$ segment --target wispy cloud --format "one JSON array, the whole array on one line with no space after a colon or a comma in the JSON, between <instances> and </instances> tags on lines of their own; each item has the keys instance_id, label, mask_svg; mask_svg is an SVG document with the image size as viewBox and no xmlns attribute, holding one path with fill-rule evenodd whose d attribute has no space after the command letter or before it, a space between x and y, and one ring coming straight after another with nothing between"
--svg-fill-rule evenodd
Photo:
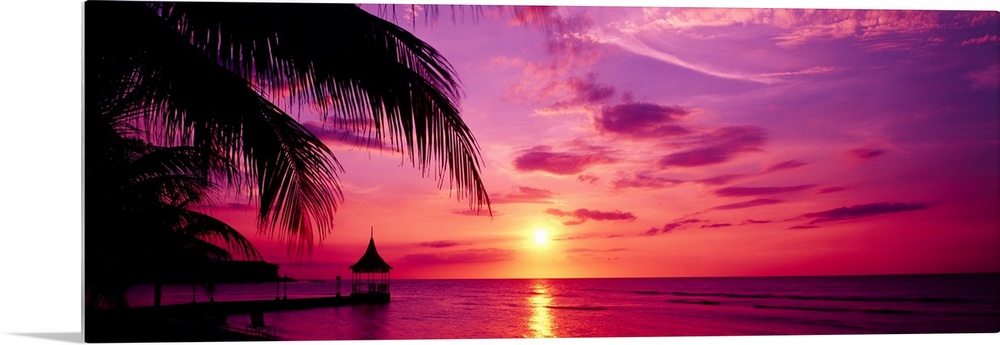
<instances>
[{"instance_id":1,"label":"wispy cloud","mask_svg":"<svg viewBox=\"0 0 1000 345\"><path fill-rule=\"evenodd\" d=\"M993 34L989 34L980 37L968 39L960 43L964 46L971 45L978 45L988 43L996 42L1000 42L1000 36Z\"/></svg>"},{"instance_id":2,"label":"wispy cloud","mask_svg":"<svg viewBox=\"0 0 1000 345\"><path fill-rule=\"evenodd\" d=\"M848 189L845 187L835 186L831 186L833 187L827 187L816 190L816 194L822 194L833 193L843 191Z\"/></svg>"},{"instance_id":3,"label":"wispy cloud","mask_svg":"<svg viewBox=\"0 0 1000 345\"><path fill-rule=\"evenodd\" d=\"M494 204L517 203L525 203L548 204L554 203L551 199L556 195L553 192L548 190L524 186L517 186L513 192L506 194L494 196L491 196L491 202Z\"/></svg>"},{"instance_id":4,"label":"wispy cloud","mask_svg":"<svg viewBox=\"0 0 1000 345\"><path fill-rule=\"evenodd\" d=\"M630 212L614 211L601 211L585 209L582 208L569 212L553 208L549 208L544 211L545 213L559 217L569 217L575 219L573 220L564 222L563 225L579 225L589 220L600 221L631 221L638 218Z\"/></svg>"},{"instance_id":5,"label":"wispy cloud","mask_svg":"<svg viewBox=\"0 0 1000 345\"><path fill-rule=\"evenodd\" d=\"M783 202L783 200L777 199L772 199L760 198L753 200L728 204L718 206L711 208L714 210L727 210L747 208L754 207L777 204Z\"/></svg>"},{"instance_id":6,"label":"wispy cloud","mask_svg":"<svg viewBox=\"0 0 1000 345\"><path fill-rule=\"evenodd\" d=\"M468 243L463 243L447 240L443 240L439 241L421 242L416 245L423 247L438 248L445 248L470 244Z\"/></svg>"},{"instance_id":7,"label":"wispy cloud","mask_svg":"<svg viewBox=\"0 0 1000 345\"><path fill-rule=\"evenodd\" d=\"M785 161L771 166L766 169L763 173L768 173L777 171L786 170L797 168L808 164L809 163L802 162L795 160L788 160L790 161Z\"/></svg>"},{"instance_id":8,"label":"wispy cloud","mask_svg":"<svg viewBox=\"0 0 1000 345\"><path fill-rule=\"evenodd\" d=\"M407 264L418 265L466 264L469 263L477 263L494 262L510 260L514 258L515 250L495 248L486 248L484 249L472 249L440 253L419 253L406 255L402 257L402 261Z\"/></svg>"},{"instance_id":9,"label":"wispy cloud","mask_svg":"<svg viewBox=\"0 0 1000 345\"><path fill-rule=\"evenodd\" d=\"M803 214L803 217L812 219L809 224L813 224L837 221L849 220L874 216L884 214L921 210L929 208L929 205L920 203L892 203L880 202L846 207L842 207L820 212L810 213Z\"/></svg>"},{"instance_id":10,"label":"wispy cloud","mask_svg":"<svg viewBox=\"0 0 1000 345\"><path fill-rule=\"evenodd\" d=\"M867 148L858 148L847 152L848 155L853 158L864 160L872 159L884 155L885 151L881 149Z\"/></svg>"},{"instance_id":11,"label":"wispy cloud","mask_svg":"<svg viewBox=\"0 0 1000 345\"><path fill-rule=\"evenodd\" d=\"M639 189L656 189L683 183L686 181L663 177L655 176L647 172L641 172L630 176L621 176L612 183L614 189L638 188Z\"/></svg>"},{"instance_id":12,"label":"wispy cloud","mask_svg":"<svg viewBox=\"0 0 1000 345\"><path fill-rule=\"evenodd\" d=\"M729 197L739 197L750 196L769 195L787 193L805 190L813 187L815 185L799 185L795 186L775 187L729 187L716 190L713 193L718 196Z\"/></svg>"},{"instance_id":13,"label":"wispy cloud","mask_svg":"<svg viewBox=\"0 0 1000 345\"><path fill-rule=\"evenodd\" d=\"M360 147L394 151L399 151L399 149L381 141L377 138L363 135L346 128L340 128L336 126L325 126L322 122L316 121L311 121L302 124L306 128L320 139Z\"/></svg>"},{"instance_id":14,"label":"wispy cloud","mask_svg":"<svg viewBox=\"0 0 1000 345\"><path fill-rule=\"evenodd\" d=\"M680 219L669 223L667 223L661 228L653 227L642 233L639 235L648 236L669 233L683 228L691 224L700 223L706 221L699 219Z\"/></svg>"}]
</instances>

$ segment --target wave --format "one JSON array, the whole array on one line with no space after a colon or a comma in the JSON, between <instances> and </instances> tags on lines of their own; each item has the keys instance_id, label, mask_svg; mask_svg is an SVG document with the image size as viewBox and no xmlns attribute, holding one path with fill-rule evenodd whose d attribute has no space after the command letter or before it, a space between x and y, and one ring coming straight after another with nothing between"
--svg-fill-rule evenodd
<instances>
[{"instance_id":1,"label":"wave","mask_svg":"<svg viewBox=\"0 0 1000 345\"><path fill-rule=\"evenodd\" d=\"M546 308L553 309L579 310L587 310L592 311L603 310L608 309L604 307L590 306L565 306L551 305L547 305Z\"/></svg>"},{"instance_id":2,"label":"wave","mask_svg":"<svg viewBox=\"0 0 1000 345\"><path fill-rule=\"evenodd\" d=\"M718 305L721 303L717 301L701 300L680 300L674 299L672 300L668 300L668 302L674 303L689 304L710 305Z\"/></svg>"},{"instance_id":3,"label":"wave","mask_svg":"<svg viewBox=\"0 0 1000 345\"><path fill-rule=\"evenodd\" d=\"M926 303L972 303L976 300L961 298L927 297L876 297L854 296L825 296L803 295L763 294L719 293L670 292L669 294L678 296L695 297L715 297L734 298L757 299L779 299L802 300L837 301L879 302L903 302ZM652 292L637 292L645 294L655 294ZM661 293L655 292L656 295Z\"/></svg>"},{"instance_id":4,"label":"wave","mask_svg":"<svg viewBox=\"0 0 1000 345\"><path fill-rule=\"evenodd\" d=\"M883 314L918 314L919 312L909 310L893 309L886 309L840 308L811 307L776 305L765 305L755 304L753 307L763 309L776 309L791 310L810 311L833 312L847 312L851 311L868 313Z\"/></svg>"}]
</instances>

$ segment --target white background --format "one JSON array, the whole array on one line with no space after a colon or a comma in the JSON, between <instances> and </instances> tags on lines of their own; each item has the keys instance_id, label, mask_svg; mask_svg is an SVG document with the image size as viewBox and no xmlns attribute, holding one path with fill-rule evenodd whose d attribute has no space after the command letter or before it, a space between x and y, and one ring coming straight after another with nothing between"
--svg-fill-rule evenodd
<instances>
[{"instance_id":1,"label":"white background","mask_svg":"<svg viewBox=\"0 0 1000 345\"><path fill-rule=\"evenodd\" d=\"M43 344L81 342L82 309L82 193L81 128L82 66L82 1L57 0L53 1L4 1L0 8L0 69L0 235L0 264L0 344ZM870 344L890 342L921 343L1000 344L1000 334L958 334L954 335L907 335L776 337L723 337L525 340L454 340L446 343L503 344L608 344L623 342L645 344L671 343L688 344L840 344L845 342ZM831 8L930 9L958 9L954 1L754 1L751 6L735 1L705 1L637 0L585 2L577 1L505 1L488 1L488 3L653 6ZM429 344L441 341L349 341L336 343ZM963 10L997 10L1000 6L983 1L976 5L961 5ZM439 1L417 1L444 3L485 3L480 1Z\"/></svg>"}]
</instances>

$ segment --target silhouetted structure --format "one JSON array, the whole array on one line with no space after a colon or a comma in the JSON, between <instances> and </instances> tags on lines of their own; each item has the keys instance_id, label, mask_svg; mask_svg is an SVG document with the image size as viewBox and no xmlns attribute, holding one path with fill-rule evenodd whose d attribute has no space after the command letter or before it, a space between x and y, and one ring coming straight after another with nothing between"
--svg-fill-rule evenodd
<instances>
[{"instance_id":1,"label":"silhouetted structure","mask_svg":"<svg viewBox=\"0 0 1000 345\"><path fill-rule=\"evenodd\" d=\"M388 299L390 292L390 278L389 273L392 267L385 262L378 253L372 235L366 250L362 257L353 265L349 266L352 271L352 295L366 295L376 298L383 299Z\"/></svg>"}]
</instances>

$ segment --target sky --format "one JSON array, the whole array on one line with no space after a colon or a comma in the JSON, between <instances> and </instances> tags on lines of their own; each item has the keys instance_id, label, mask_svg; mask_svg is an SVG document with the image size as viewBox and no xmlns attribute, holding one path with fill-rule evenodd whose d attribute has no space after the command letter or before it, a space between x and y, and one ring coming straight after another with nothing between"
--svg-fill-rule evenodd
<instances>
[{"instance_id":1,"label":"sky","mask_svg":"<svg viewBox=\"0 0 1000 345\"><path fill-rule=\"evenodd\" d=\"M446 187L440 189L392 149L357 147L353 134L326 129L308 109L295 114L334 150L347 172L341 175L345 197L332 233L303 261L290 257L284 245L255 231L252 208L243 202L213 206L212 213L245 233L271 261L281 265L281 274L299 278L323 279L349 275L348 267L363 254L370 232L396 278L674 277L1000 272L1000 167L998 12L569 7L491 8L453 20L448 7L429 17L426 8L403 6L391 18L440 51L455 68L463 85L462 114L481 146L484 180L492 201L493 216L473 212Z\"/></svg>"}]
</instances>

